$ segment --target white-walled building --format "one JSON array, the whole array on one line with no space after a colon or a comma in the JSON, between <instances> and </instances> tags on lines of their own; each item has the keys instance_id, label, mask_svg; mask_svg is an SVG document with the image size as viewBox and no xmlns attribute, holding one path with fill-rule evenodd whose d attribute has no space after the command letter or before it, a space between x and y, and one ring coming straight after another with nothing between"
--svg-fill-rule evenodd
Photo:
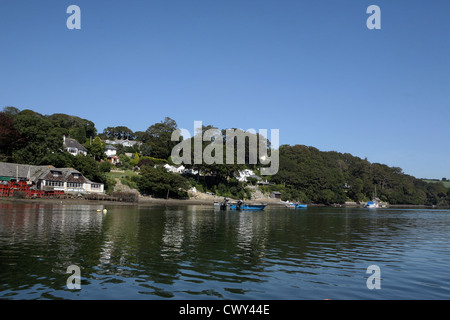
<instances>
[{"instance_id":1,"label":"white-walled building","mask_svg":"<svg viewBox=\"0 0 450 320\"><path fill-rule=\"evenodd\" d=\"M63 139L63 146L66 151L75 156L80 154L87 155L87 149L77 141L74 139L70 138L66 138L64 134Z\"/></svg>"},{"instance_id":2,"label":"white-walled building","mask_svg":"<svg viewBox=\"0 0 450 320\"><path fill-rule=\"evenodd\" d=\"M117 156L117 150L114 146L110 145L106 145L105 148L105 153L107 157L107 159L111 164L115 165L121 162L119 156Z\"/></svg>"},{"instance_id":3,"label":"white-walled building","mask_svg":"<svg viewBox=\"0 0 450 320\"><path fill-rule=\"evenodd\" d=\"M37 166L0 162L0 180L26 181L33 185L37 190L52 191L63 191L67 193L104 193L104 186L102 183L92 182L81 174L78 170L71 168L56 168L50 165Z\"/></svg>"}]
</instances>

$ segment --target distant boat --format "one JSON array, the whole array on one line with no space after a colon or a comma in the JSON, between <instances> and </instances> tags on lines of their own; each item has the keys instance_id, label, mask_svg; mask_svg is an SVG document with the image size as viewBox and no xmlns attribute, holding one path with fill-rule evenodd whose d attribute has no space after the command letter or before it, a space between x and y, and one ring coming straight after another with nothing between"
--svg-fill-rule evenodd
<instances>
[{"instance_id":1,"label":"distant boat","mask_svg":"<svg viewBox=\"0 0 450 320\"><path fill-rule=\"evenodd\" d=\"M268 205L266 204L246 204L246 203L242 201L237 201L239 202L234 202L230 204L229 208L231 209L229 210L238 210L257 211L262 211Z\"/></svg>"},{"instance_id":2,"label":"distant boat","mask_svg":"<svg viewBox=\"0 0 450 320\"><path fill-rule=\"evenodd\" d=\"M285 207L290 208L294 208L298 209L303 208L307 208L307 205L305 204L290 203L286 203L285 206Z\"/></svg>"},{"instance_id":3,"label":"distant boat","mask_svg":"<svg viewBox=\"0 0 450 320\"><path fill-rule=\"evenodd\" d=\"M224 200L220 202L214 202L214 207L219 209L222 210L226 210L229 204L228 203L229 199L225 198L224 199Z\"/></svg>"},{"instance_id":4,"label":"distant boat","mask_svg":"<svg viewBox=\"0 0 450 320\"><path fill-rule=\"evenodd\" d=\"M374 209L384 207L382 204L381 200L376 196L376 186L375 186L373 195L373 199L372 201L368 201L366 205L365 203L363 206L365 208Z\"/></svg>"},{"instance_id":5,"label":"distant boat","mask_svg":"<svg viewBox=\"0 0 450 320\"><path fill-rule=\"evenodd\" d=\"M368 202L366 203L368 204L362 205L366 208L379 208L380 206L378 202L379 201L370 201Z\"/></svg>"}]
</instances>

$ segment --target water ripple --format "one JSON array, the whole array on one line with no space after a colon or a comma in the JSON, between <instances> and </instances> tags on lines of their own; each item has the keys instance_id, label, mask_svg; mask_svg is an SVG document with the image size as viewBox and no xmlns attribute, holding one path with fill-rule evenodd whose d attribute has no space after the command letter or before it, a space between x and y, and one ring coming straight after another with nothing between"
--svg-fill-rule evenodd
<instances>
[{"instance_id":1,"label":"water ripple","mask_svg":"<svg viewBox=\"0 0 450 320\"><path fill-rule=\"evenodd\" d=\"M262 213L250 213L214 212L206 207L167 208L109 207L107 215L98 214L95 206L80 207L60 206L25 206L17 204L12 214L0 213L0 299L205 299L413 299L447 299L450 295L450 278L447 270L450 263L450 211L392 210L368 215L365 211L322 208L303 211L299 213L273 208ZM70 291L66 286L66 267L73 264L80 265L82 275L81 290ZM369 290L366 285L367 267L374 264L381 268L381 290Z\"/></svg>"}]
</instances>

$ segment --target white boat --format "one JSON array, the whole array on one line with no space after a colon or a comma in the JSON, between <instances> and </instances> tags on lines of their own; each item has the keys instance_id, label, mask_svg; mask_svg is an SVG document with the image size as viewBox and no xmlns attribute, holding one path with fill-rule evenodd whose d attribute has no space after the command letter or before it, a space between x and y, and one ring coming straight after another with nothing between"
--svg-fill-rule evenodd
<instances>
[{"instance_id":1,"label":"white boat","mask_svg":"<svg viewBox=\"0 0 450 320\"><path fill-rule=\"evenodd\" d=\"M372 201L368 201L367 204L364 204L363 207L366 208L374 209L384 207L382 204L381 200L376 196L376 186L375 186L373 195L373 199Z\"/></svg>"},{"instance_id":2,"label":"white boat","mask_svg":"<svg viewBox=\"0 0 450 320\"><path fill-rule=\"evenodd\" d=\"M363 206L366 208L380 208L380 203L379 205L378 201L368 201L370 202L366 202L368 203Z\"/></svg>"},{"instance_id":3,"label":"white boat","mask_svg":"<svg viewBox=\"0 0 450 320\"><path fill-rule=\"evenodd\" d=\"M297 208L295 209L303 208L307 208L307 205L306 204L302 204L294 203L287 202L285 205L286 208Z\"/></svg>"}]
</instances>

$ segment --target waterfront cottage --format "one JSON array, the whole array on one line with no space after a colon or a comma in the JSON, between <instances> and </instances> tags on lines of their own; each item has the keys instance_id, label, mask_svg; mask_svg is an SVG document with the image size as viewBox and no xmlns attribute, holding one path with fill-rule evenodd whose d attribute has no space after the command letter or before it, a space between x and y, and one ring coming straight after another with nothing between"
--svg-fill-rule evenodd
<instances>
[{"instance_id":1,"label":"waterfront cottage","mask_svg":"<svg viewBox=\"0 0 450 320\"><path fill-rule=\"evenodd\" d=\"M104 193L104 186L102 183L92 182L81 174L78 170L71 168L56 168L50 165L37 166L0 162L0 181L23 181L37 190L48 191L60 191L66 193L79 193L83 194L88 193Z\"/></svg>"}]
</instances>

